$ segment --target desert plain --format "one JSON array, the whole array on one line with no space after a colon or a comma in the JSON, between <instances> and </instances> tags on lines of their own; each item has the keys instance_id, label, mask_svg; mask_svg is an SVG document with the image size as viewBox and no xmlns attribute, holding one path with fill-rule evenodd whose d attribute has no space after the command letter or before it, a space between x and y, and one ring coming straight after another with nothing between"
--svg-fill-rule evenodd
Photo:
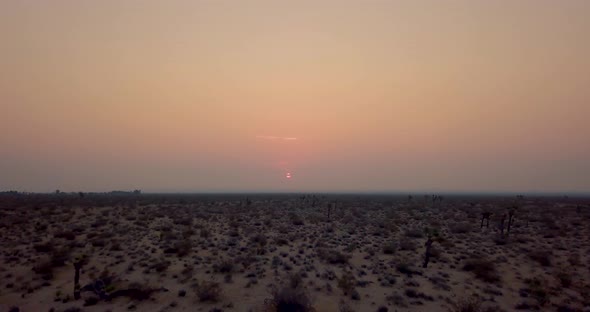
<instances>
[{"instance_id":1,"label":"desert plain","mask_svg":"<svg viewBox=\"0 0 590 312\"><path fill-rule=\"evenodd\" d=\"M562 196L378 194L142 194L136 192L29 194L8 192L0 194L0 311L319 311L590 311L590 198Z\"/></svg>"}]
</instances>

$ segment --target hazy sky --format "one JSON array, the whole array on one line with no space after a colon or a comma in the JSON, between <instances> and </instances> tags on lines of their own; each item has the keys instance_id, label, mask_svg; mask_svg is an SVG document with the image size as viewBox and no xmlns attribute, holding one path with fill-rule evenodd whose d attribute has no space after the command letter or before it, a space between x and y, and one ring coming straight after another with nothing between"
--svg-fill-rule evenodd
<instances>
[{"instance_id":1,"label":"hazy sky","mask_svg":"<svg viewBox=\"0 0 590 312\"><path fill-rule=\"evenodd\" d=\"M146 191L420 191L590 191L590 0L466 1L342 1L80 1L0 0L0 190L52 191L97 191L140 188Z\"/></svg>"}]
</instances>

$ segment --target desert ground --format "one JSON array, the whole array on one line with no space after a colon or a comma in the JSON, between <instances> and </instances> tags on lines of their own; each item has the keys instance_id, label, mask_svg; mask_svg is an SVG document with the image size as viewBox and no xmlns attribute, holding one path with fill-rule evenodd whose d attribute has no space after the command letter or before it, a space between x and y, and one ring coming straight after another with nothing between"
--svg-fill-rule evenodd
<instances>
[{"instance_id":1,"label":"desert ground","mask_svg":"<svg viewBox=\"0 0 590 312\"><path fill-rule=\"evenodd\" d=\"M492 196L374 195L299 194L213 195L108 193L104 194L81 193L27 194L7 192L0 195L0 311L391 311L590 311L590 199L579 197Z\"/></svg>"}]
</instances>

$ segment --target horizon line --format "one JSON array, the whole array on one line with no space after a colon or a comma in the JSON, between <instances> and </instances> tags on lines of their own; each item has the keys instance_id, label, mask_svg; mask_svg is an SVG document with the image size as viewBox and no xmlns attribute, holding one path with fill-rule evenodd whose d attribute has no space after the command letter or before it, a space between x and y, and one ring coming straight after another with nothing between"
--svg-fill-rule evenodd
<instances>
[{"instance_id":1,"label":"horizon line","mask_svg":"<svg viewBox=\"0 0 590 312\"><path fill-rule=\"evenodd\" d=\"M556 196L590 196L590 191L513 191L491 190L466 191L454 190L437 191L429 190L410 190L406 191L398 190L333 190L329 191L307 190L295 190L291 191L285 190L207 190L189 191L185 190L173 191L168 190L154 191L144 191L140 189L135 189L131 190L86 191L59 191L63 194L81 193L98 194L104 194L120 192L127 192L131 193L135 190L141 191L141 194L148 195L153 194L157 195L168 194L172 195L176 194L180 195L219 194L226 194L230 195L237 194L322 194L345 195L349 194L356 195L457 195L513 195ZM47 192L33 191L1 190L0 194L4 193L15 192L23 194L55 194L55 191Z\"/></svg>"}]
</instances>

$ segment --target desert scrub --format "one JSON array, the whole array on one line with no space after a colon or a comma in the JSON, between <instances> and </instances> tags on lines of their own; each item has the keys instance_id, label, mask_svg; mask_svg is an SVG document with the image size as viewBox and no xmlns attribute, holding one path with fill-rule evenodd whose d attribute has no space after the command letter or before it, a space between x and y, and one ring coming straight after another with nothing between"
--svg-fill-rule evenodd
<instances>
[{"instance_id":1,"label":"desert scrub","mask_svg":"<svg viewBox=\"0 0 590 312\"><path fill-rule=\"evenodd\" d=\"M411 238L422 238L424 237L424 233L421 229L415 228L411 228L413 229L407 229L405 232L405 236Z\"/></svg>"},{"instance_id":2,"label":"desert scrub","mask_svg":"<svg viewBox=\"0 0 590 312\"><path fill-rule=\"evenodd\" d=\"M212 281L205 281L198 283L195 287L195 293L200 302L216 302L220 301L221 297L222 290L220 284Z\"/></svg>"},{"instance_id":3,"label":"desert scrub","mask_svg":"<svg viewBox=\"0 0 590 312\"><path fill-rule=\"evenodd\" d=\"M267 239L265 235L261 233L259 233L254 235L253 235L250 240L252 243L253 244L259 246L265 246L267 243Z\"/></svg>"},{"instance_id":4,"label":"desert scrub","mask_svg":"<svg viewBox=\"0 0 590 312\"><path fill-rule=\"evenodd\" d=\"M483 281L491 283L500 282L500 277L497 271L494 263L488 260L479 258L480 259L474 259L466 260L462 270L469 271L474 273L475 277Z\"/></svg>"},{"instance_id":5,"label":"desert scrub","mask_svg":"<svg viewBox=\"0 0 590 312\"><path fill-rule=\"evenodd\" d=\"M350 256L342 253L340 251L333 249L321 249L319 250L318 251L318 257L322 260L330 264L348 264L348 263Z\"/></svg>"},{"instance_id":6,"label":"desert scrub","mask_svg":"<svg viewBox=\"0 0 590 312\"><path fill-rule=\"evenodd\" d=\"M35 273L39 274L43 280L49 280L53 279L53 269L54 267L51 261L51 260L46 259L42 259L35 264L32 269Z\"/></svg>"},{"instance_id":7,"label":"desert scrub","mask_svg":"<svg viewBox=\"0 0 590 312\"><path fill-rule=\"evenodd\" d=\"M296 226L300 226L304 225L304 221L302 217L296 214L293 214L290 216L292 224Z\"/></svg>"},{"instance_id":8,"label":"desert scrub","mask_svg":"<svg viewBox=\"0 0 590 312\"><path fill-rule=\"evenodd\" d=\"M540 306L546 306L550 301L550 293L547 287L547 282L543 279L537 277L530 279L525 279L525 284L529 287L523 291L530 293L531 297L537 300L537 301Z\"/></svg>"},{"instance_id":9,"label":"desert scrub","mask_svg":"<svg viewBox=\"0 0 590 312\"><path fill-rule=\"evenodd\" d=\"M278 287L273 288L272 293L272 298L265 300L265 312L280 312L285 311L308 312L315 312L315 310L312 306L311 300L304 288L302 280L300 276L294 274L291 275L287 284L277 288Z\"/></svg>"},{"instance_id":10,"label":"desert scrub","mask_svg":"<svg viewBox=\"0 0 590 312\"><path fill-rule=\"evenodd\" d=\"M200 228L199 236L202 238L207 238L211 237L211 232L210 230L206 228L202 228L201 230Z\"/></svg>"},{"instance_id":11,"label":"desert scrub","mask_svg":"<svg viewBox=\"0 0 590 312\"><path fill-rule=\"evenodd\" d=\"M475 296L471 296L473 297L465 298L461 299L453 303L452 304L448 310L450 312L482 312L482 300Z\"/></svg>"},{"instance_id":12,"label":"desert scrub","mask_svg":"<svg viewBox=\"0 0 590 312\"><path fill-rule=\"evenodd\" d=\"M561 269L555 273L555 278L559 281L561 286L565 288L569 288L573 283L573 275L565 269Z\"/></svg>"},{"instance_id":13,"label":"desert scrub","mask_svg":"<svg viewBox=\"0 0 590 312\"><path fill-rule=\"evenodd\" d=\"M46 253L50 252L54 250L54 247L52 243L50 242L47 242L43 243L35 244L33 247L36 252Z\"/></svg>"},{"instance_id":14,"label":"desert scrub","mask_svg":"<svg viewBox=\"0 0 590 312\"><path fill-rule=\"evenodd\" d=\"M387 242L389 243L385 243L382 248L383 253L389 255L394 254L397 248L397 245L393 242Z\"/></svg>"},{"instance_id":15,"label":"desert scrub","mask_svg":"<svg viewBox=\"0 0 590 312\"><path fill-rule=\"evenodd\" d=\"M472 225L466 222L456 222L448 225L449 231L454 234L463 234L468 233L472 231Z\"/></svg>"},{"instance_id":16,"label":"desert scrub","mask_svg":"<svg viewBox=\"0 0 590 312\"><path fill-rule=\"evenodd\" d=\"M411 240L407 238L402 238L400 241L399 246L399 250L406 251L414 251L417 247L416 243Z\"/></svg>"},{"instance_id":17,"label":"desert scrub","mask_svg":"<svg viewBox=\"0 0 590 312\"><path fill-rule=\"evenodd\" d=\"M529 253L529 258L537 262L543 266L547 266L545 267L551 266L551 252L546 250L536 250L538 251L533 251Z\"/></svg>"},{"instance_id":18,"label":"desert scrub","mask_svg":"<svg viewBox=\"0 0 590 312\"><path fill-rule=\"evenodd\" d=\"M228 273L232 273L234 270L234 262L229 259L225 259L215 264L214 263L213 268L214 272L219 273L227 274Z\"/></svg>"},{"instance_id":19,"label":"desert scrub","mask_svg":"<svg viewBox=\"0 0 590 312\"><path fill-rule=\"evenodd\" d=\"M345 296L349 296L350 295L354 292L356 284L356 280L351 272L345 271L342 275L338 280L338 286L343 292Z\"/></svg>"},{"instance_id":20,"label":"desert scrub","mask_svg":"<svg viewBox=\"0 0 590 312\"><path fill-rule=\"evenodd\" d=\"M165 272L171 264L171 262L164 259L160 259L156 261L151 267L153 269L157 272L162 273L160 272Z\"/></svg>"}]
</instances>

